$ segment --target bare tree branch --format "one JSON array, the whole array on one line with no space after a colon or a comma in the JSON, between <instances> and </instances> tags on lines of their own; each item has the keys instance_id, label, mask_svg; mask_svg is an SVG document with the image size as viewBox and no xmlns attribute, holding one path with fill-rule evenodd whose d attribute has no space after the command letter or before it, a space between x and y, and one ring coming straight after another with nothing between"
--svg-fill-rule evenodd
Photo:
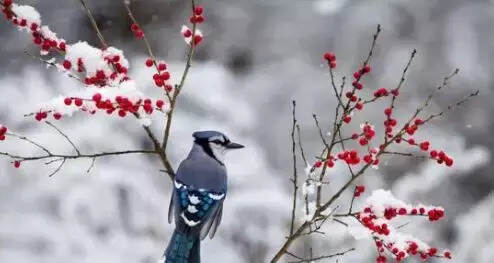
<instances>
[{"instance_id":1,"label":"bare tree branch","mask_svg":"<svg viewBox=\"0 0 494 263\"><path fill-rule=\"evenodd\" d=\"M105 49L109 46L108 45L100 31L98 26L90 10L85 1L86 0L79 0L81 4L85 10L88 17L98 37L103 48Z\"/></svg>"},{"instance_id":2,"label":"bare tree branch","mask_svg":"<svg viewBox=\"0 0 494 263\"><path fill-rule=\"evenodd\" d=\"M340 252L328 255L319 256L317 257L313 257L305 259L299 257L291 253L286 252L288 253L287 254L292 256L298 259L297 261L288 261L291 263L301 263L306 262L308 263L321 260L345 255L345 254L355 250L355 248L353 248Z\"/></svg>"},{"instance_id":3,"label":"bare tree branch","mask_svg":"<svg viewBox=\"0 0 494 263\"><path fill-rule=\"evenodd\" d=\"M74 149L77 154L80 155L80 151L79 150L76 146L67 135L63 132L57 127L55 125L48 121L45 122L45 123L54 129L68 141Z\"/></svg>"},{"instance_id":4,"label":"bare tree branch","mask_svg":"<svg viewBox=\"0 0 494 263\"><path fill-rule=\"evenodd\" d=\"M298 176L297 171L296 150L295 131L297 123L296 116L296 103L294 99L292 102L292 128L291 135L292 145L293 167L293 176L292 180L293 186L293 197L291 217L290 236L294 235L293 234L296 216L297 199L297 195L298 189L297 180Z\"/></svg>"}]
</instances>

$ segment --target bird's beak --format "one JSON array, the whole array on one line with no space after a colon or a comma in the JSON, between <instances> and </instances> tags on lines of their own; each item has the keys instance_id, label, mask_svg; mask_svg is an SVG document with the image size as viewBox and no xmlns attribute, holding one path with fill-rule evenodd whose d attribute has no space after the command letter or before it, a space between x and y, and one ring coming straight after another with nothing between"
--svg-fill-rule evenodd
<instances>
[{"instance_id":1,"label":"bird's beak","mask_svg":"<svg viewBox=\"0 0 494 263\"><path fill-rule=\"evenodd\" d=\"M240 149L246 147L242 145L237 143L231 142L227 144L226 147L228 149Z\"/></svg>"}]
</instances>

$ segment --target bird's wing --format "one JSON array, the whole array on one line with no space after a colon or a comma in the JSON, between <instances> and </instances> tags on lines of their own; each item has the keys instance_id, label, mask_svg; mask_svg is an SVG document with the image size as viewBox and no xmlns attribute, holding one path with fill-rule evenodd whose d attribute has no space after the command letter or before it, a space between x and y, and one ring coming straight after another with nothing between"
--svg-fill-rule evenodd
<instances>
[{"instance_id":1,"label":"bird's wing","mask_svg":"<svg viewBox=\"0 0 494 263\"><path fill-rule=\"evenodd\" d=\"M223 200L221 200L216 206L211 214L211 215L204 224L203 228L201 229L201 233L200 237L202 241L208 234L209 233L211 239L213 238L219 224L221 220L223 204Z\"/></svg>"},{"instance_id":2,"label":"bird's wing","mask_svg":"<svg viewBox=\"0 0 494 263\"><path fill-rule=\"evenodd\" d=\"M168 223L171 224L173 219L175 207L176 191L173 191L171 195L170 204L169 203L168 218Z\"/></svg>"},{"instance_id":3,"label":"bird's wing","mask_svg":"<svg viewBox=\"0 0 494 263\"><path fill-rule=\"evenodd\" d=\"M176 218L191 228L197 227L201 228L201 233L206 227L207 229L205 236L219 212L226 194L223 192L217 192L204 189L196 189L177 180L174 181L175 190L173 200Z\"/></svg>"},{"instance_id":4,"label":"bird's wing","mask_svg":"<svg viewBox=\"0 0 494 263\"><path fill-rule=\"evenodd\" d=\"M214 219L214 222L212 226L212 230L211 228L210 233L209 235L211 240L213 238L217 230L217 229L221 222L222 217L223 203L222 201L221 204L218 209L218 211Z\"/></svg>"}]
</instances>

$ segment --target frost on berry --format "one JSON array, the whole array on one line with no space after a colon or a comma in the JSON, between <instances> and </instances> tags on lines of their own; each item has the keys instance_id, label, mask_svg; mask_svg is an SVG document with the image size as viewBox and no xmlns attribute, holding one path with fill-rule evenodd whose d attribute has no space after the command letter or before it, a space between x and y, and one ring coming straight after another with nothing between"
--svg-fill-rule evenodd
<instances>
[{"instance_id":1,"label":"frost on berry","mask_svg":"<svg viewBox=\"0 0 494 263\"><path fill-rule=\"evenodd\" d=\"M185 42L189 45L191 45L192 42L194 44L192 45L197 45L202 42L203 38L203 36L202 32L198 29L195 30L195 35L190 28L185 25L183 25L181 31L181 33L184 38Z\"/></svg>"}]
</instances>

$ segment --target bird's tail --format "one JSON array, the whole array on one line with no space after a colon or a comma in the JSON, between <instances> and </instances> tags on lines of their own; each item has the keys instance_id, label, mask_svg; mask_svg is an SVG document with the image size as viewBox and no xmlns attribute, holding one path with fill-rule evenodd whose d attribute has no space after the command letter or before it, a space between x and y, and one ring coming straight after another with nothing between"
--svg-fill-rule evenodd
<instances>
[{"instance_id":1,"label":"bird's tail","mask_svg":"<svg viewBox=\"0 0 494 263\"><path fill-rule=\"evenodd\" d=\"M200 241L199 236L189 236L176 230L175 230L170 240L167 248L164 254L164 263L200 263Z\"/></svg>"}]
</instances>

